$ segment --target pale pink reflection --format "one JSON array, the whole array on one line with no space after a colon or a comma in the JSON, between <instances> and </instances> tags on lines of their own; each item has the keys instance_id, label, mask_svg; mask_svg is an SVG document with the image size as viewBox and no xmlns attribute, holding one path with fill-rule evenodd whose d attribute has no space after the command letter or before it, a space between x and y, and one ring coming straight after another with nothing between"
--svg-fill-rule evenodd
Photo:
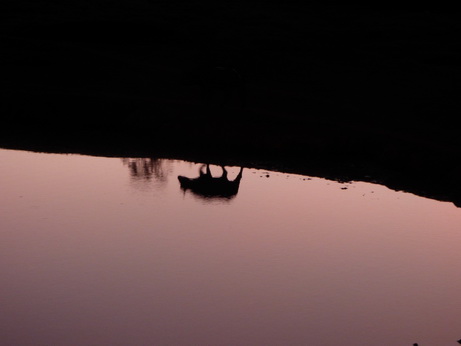
<instances>
[{"instance_id":1,"label":"pale pink reflection","mask_svg":"<svg viewBox=\"0 0 461 346\"><path fill-rule=\"evenodd\" d=\"M460 328L461 254L458 249L461 239L461 210L449 203L439 202L365 183L341 184L321 179L244 169L238 193L230 202L198 199L180 189L178 175L195 177L200 165L179 161L137 161L69 155L56 155L0 150L0 268L2 279L0 290L0 332L5 345L387 345L454 345L461 336ZM148 179L134 176L130 162L146 167ZM239 167L229 167L229 177L237 177ZM213 173L219 175L219 167L211 166Z\"/></svg>"}]
</instances>

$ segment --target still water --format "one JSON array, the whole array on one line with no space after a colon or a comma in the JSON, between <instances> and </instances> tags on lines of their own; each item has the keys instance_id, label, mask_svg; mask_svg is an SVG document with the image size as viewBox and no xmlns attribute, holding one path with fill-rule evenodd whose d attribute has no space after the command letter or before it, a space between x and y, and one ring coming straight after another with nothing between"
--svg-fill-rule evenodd
<instances>
[{"instance_id":1,"label":"still water","mask_svg":"<svg viewBox=\"0 0 461 346\"><path fill-rule=\"evenodd\" d=\"M366 183L339 183L322 179L244 168L237 193L226 197L206 197L181 188L178 176L197 177L201 165L182 161L145 159L127 159L34 153L0 149L0 336L2 345L312 345L413 345L454 345L461 336L461 210L450 203L440 202ZM227 167L229 181L237 177L240 167ZM221 176L221 167L211 166L213 176Z\"/></svg>"}]
</instances>

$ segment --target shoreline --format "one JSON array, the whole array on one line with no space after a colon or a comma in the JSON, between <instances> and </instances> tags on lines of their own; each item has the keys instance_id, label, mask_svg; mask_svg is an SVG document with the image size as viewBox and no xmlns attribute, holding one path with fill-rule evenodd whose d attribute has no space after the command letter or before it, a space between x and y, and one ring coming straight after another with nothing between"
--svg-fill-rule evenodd
<instances>
[{"instance_id":1,"label":"shoreline","mask_svg":"<svg viewBox=\"0 0 461 346\"><path fill-rule=\"evenodd\" d=\"M94 110L83 120L77 122L59 121L61 113L43 112L33 121L26 117L27 121L10 121L3 129L0 138L0 148L59 153L69 153L113 157L147 157L177 159L207 163L249 167L325 178L340 181L364 181L384 185L394 190L401 190L432 199L451 202L461 207L461 188L459 184L461 165L456 159L458 151L457 146L426 141L413 136L368 128L323 121L319 118L312 117L301 126L286 114L271 114L269 110L247 109L243 110L229 109L221 111L221 120L198 104L181 103L157 104L137 100L134 114L127 116L122 114L125 108L112 105L119 112L117 117L96 116ZM67 111L67 119L77 116L84 104L69 109L69 99L64 99L62 105ZM243 119L233 123L231 119ZM28 114L28 106L23 110ZM228 120L225 124L222 119Z\"/></svg>"},{"instance_id":2,"label":"shoreline","mask_svg":"<svg viewBox=\"0 0 461 346\"><path fill-rule=\"evenodd\" d=\"M219 3L175 1L171 3L116 1L110 10L103 3L82 1L59 4L45 1L31 2L23 0L2 11L0 42L5 49L0 54L2 80L0 84L0 147L53 152L67 152L108 156L157 156L215 163L227 163L344 180L370 181L423 196L452 202L461 207L460 164L461 141L455 119L461 113L459 53L457 46L461 29L456 12L418 9L380 10L372 7L328 6L256 1ZM203 70L219 66L235 67L243 76L247 102L243 109L232 99L226 106L217 108L203 103L200 86Z\"/></svg>"}]
</instances>

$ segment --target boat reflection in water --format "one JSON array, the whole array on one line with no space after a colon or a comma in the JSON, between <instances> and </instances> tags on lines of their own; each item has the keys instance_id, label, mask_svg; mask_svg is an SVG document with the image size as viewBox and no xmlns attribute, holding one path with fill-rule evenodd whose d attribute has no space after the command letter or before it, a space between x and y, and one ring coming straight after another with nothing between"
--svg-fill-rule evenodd
<instances>
[{"instance_id":1,"label":"boat reflection in water","mask_svg":"<svg viewBox=\"0 0 461 346\"><path fill-rule=\"evenodd\" d=\"M190 178L179 175L178 178L182 191L191 191L195 196L207 199L215 198L228 199L232 199L237 195L243 172L243 167L241 167L238 174L234 180L229 180L227 171L225 167L221 165L222 171L222 175L218 177L213 177L208 163L200 167L199 172L199 176L195 178Z\"/></svg>"}]
</instances>

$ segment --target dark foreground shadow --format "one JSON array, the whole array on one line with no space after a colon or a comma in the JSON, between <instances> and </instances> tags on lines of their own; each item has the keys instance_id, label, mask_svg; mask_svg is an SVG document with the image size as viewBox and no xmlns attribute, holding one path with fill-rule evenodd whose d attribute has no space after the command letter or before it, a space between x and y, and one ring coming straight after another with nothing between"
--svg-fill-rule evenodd
<instances>
[{"instance_id":1,"label":"dark foreground shadow","mask_svg":"<svg viewBox=\"0 0 461 346\"><path fill-rule=\"evenodd\" d=\"M227 171L224 166L221 166L223 172L220 177L214 177L212 176L209 164L207 164L200 167L199 176L195 178L190 178L183 176L178 176L181 187L185 191L190 190L195 195L207 199L215 198L228 199L234 198L238 194L239 187L243 172L243 167L241 167L237 177L233 180L229 180Z\"/></svg>"}]
</instances>

